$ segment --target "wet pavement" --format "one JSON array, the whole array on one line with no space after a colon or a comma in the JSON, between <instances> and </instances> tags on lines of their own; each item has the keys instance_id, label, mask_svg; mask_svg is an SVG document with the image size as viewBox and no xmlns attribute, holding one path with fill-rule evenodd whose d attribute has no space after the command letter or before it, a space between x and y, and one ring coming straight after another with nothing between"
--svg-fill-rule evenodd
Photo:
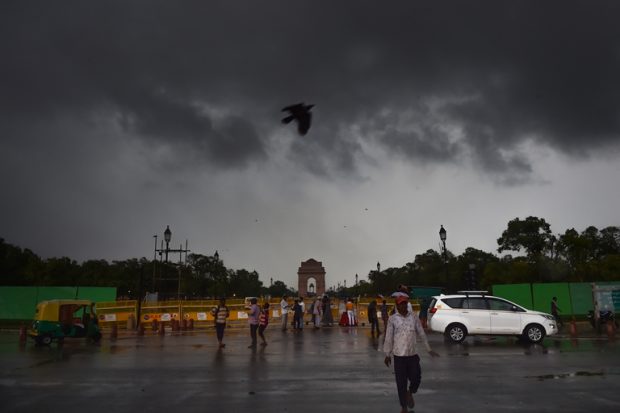
<instances>
[{"instance_id":1,"label":"wet pavement","mask_svg":"<svg viewBox=\"0 0 620 413\"><path fill-rule=\"evenodd\" d=\"M58 412L163 412L342 412L399 412L393 371L384 366L380 340L371 337L368 329L342 328L338 327L282 333L275 325L267 330L268 346L248 350L249 334L245 329L228 330L225 337L226 349L218 350L214 332L203 330L162 337L148 332L143 338L126 333L113 342L106 334L100 345L89 345L80 340L49 347L36 347L31 341L24 347L19 346L17 332L0 332L0 403L3 412L30 412L43 409ZM463 345L446 344L440 334L430 334L428 340L441 357L433 359L425 353L421 354L422 384L416 396L416 412L620 412L620 340L594 335L573 340L566 336L545 339L542 345L524 344L513 338L468 338Z\"/></svg>"}]
</instances>

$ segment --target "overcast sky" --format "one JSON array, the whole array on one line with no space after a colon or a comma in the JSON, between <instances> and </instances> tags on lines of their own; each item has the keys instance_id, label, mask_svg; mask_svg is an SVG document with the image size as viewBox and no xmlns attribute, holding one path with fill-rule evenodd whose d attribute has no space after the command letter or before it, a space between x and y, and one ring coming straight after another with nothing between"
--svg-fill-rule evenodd
<instances>
[{"instance_id":1,"label":"overcast sky","mask_svg":"<svg viewBox=\"0 0 620 413\"><path fill-rule=\"evenodd\" d=\"M211 255L217 250L228 268L256 270L266 285L271 277L296 287L299 263L311 258L324 262L329 286L365 278L379 260L383 268L403 265L428 249L439 249L438 229L444 224L448 234L447 249L459 256L468 246L496 253L496 241L511 219L533 215L548 220L554 233L619 224L620 188L620 2L616 1L303 1L19 1L0 2L0 172L2 179L0 238L45 257L67 256L77 260L153 257L154 237L170 225L175 249L187 239L192 252ZM293 124L281 124L283 106L300 102L315 104L311 130L301 137Z\"/></svg>"}]
</instances>

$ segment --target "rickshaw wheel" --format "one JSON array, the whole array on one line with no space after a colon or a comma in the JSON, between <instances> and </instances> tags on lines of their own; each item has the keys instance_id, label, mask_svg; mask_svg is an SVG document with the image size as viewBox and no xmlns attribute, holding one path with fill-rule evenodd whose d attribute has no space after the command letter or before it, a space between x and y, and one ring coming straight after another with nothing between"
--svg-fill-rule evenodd
<instances>
[{"instance_id":1,"label":"rickshaw wheel","mask_svg":"<svg viewBox=\"0 0 620 413\"><path fill-rule=\"evenodd\" d=\"M49 335L43 335L40 340L41 344L46 345L50 345L52 341L52 337Z\"/></svg>"}]
</instances>

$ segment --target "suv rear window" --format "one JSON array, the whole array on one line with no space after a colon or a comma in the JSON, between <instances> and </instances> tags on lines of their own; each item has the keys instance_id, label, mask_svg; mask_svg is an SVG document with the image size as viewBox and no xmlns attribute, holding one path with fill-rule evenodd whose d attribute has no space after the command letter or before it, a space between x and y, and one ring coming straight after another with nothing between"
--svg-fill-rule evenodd
<instances>
[{"instance_id":1,"label":"suv rear window","mask_svg":"<svg viewBox=\"0 0 620 413\"><path fill-rule=\"evenodd\" d=\"M447 298L442 300L443 302L449 306L454 309L458 309L462 308L463 302L463 298Z\"/></svg>"}]
</instances>

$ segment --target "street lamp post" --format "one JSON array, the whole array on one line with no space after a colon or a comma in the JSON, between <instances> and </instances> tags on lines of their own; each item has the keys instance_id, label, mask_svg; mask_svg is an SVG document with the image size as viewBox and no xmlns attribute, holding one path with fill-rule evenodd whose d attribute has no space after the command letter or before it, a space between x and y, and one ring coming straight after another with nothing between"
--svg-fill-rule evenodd
<instances>
[{"instance_id":1,"label":"street lamp post","mask_svg":"<svg viewBox=\"0 0 620 413\"><path fill-rule=\"evenodd\" d=\"M155 236L155 254L159 253L161 261L162 254L165 258L165 262L168 263L168 256L170 252L179 252L179 266L177 278L177 299L180 299L181 281L181 269L183 254L185 254L185 262L187 262L187 254L190 250L188 248L188 243L186 239L185 249L181 243L179 249L171 249L170 244L172 233L168 225L167 226L164 232L164 241L166 245L164 250L163 243L160 249L156 249L157 243L157 236ZM162 280L161 275L159 280Z\"/></svg>"},{"instance_id":2,"label":"street lamp post","mask_svg":"<svg viewBox=\"0 0 620 413\"><path fill-rule=\"evenodd\" d=\"M445 272L445 281L446 283L448 278L447 259L447 254L446 245L447 233L442 224L439 231L439 235L443 245L444 266Z\"/></svg>"},{"instance_id":3,"label":"street lamp post","mask_svg":"<svg viewBox=\"0 0 620 413\"><path fill-rule=\"evenodd\" d=\"M470 262L469 267L469 288L472 290L476 290L477 286L476 277L475 269L476 271L476 264Z\"/></svg>"}]
</instances>

